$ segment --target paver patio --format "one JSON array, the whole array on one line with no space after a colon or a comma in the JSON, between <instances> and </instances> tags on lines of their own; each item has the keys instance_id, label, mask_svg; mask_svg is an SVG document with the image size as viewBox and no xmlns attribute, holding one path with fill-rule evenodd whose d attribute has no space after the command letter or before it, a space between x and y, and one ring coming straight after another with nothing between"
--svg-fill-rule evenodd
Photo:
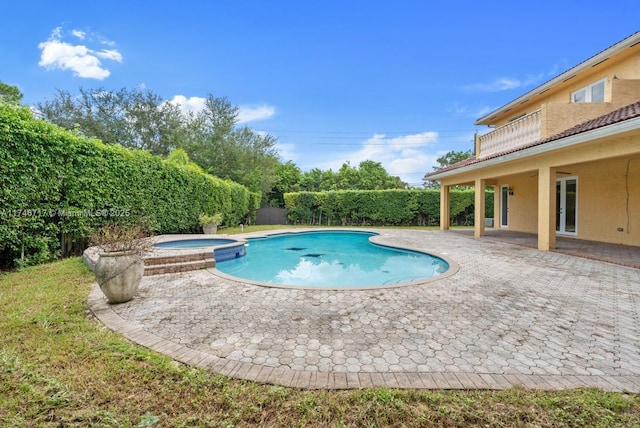
<instances>
[{"instance_id":1,"label":"paver patio","mask_svg":"<svg viewBox=\"0 0 640 428\"><path fill-rule=\"evenodd\" d=\"M640 269L529 248L489 239L478 239L451 231L371 229L380 233L382 241L440 254L458 263L459 271L453 275L424 284L365 290L318 290L263 287L219 276L208 270L144 277L137 297L125 304L108 305L96 284L89 297L90 308L105 325L132 340L185 363L198 365L232 377L301 388L343 388L376 387L467 389L502 389L517 385L548 390L590 386L615 391L640 392Z\"/></svg>"}]
</instances>

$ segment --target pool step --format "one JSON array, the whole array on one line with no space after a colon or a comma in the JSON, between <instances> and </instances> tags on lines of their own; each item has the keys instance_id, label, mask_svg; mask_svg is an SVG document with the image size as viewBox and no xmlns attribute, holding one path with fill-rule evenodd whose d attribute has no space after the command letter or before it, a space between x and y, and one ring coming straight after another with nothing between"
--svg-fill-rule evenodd
<instances>
[{"instance_id":1,"label":"pool step","mask_svg":"<svg viewBox=\"0 0 640 428\"><path fill-rule=\"evenodd\" d=\"M144 259L145 266L144 275L147 276L171 273L185 272L195 270L211 268L215 267L215 260L212 250L207 252L184 254L165 256L151 256Z\"/></svg>"}]
</instances>

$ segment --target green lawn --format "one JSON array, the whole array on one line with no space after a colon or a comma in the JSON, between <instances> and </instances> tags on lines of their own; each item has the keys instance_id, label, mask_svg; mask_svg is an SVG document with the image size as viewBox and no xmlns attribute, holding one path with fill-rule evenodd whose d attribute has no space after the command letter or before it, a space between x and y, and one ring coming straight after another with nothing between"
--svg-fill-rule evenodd
<instances>
[{"instance_id":1,"label":"green lawn","mask_svg":"<svg viewBox=\"0 0 640 428\"><path fill-rule=\"evenodd\" d=\"M312 426L324 427L363 426L456 426L615 427L640 426L640 397L635 395L605 392L595 389L581 389L559 392L534 392L519 388L499 392L479 391L420 391L387 389L339 391L306 391L231 379L203 370L175 363L166 357L133 344L105 328L88 314L86 300L94 278L78 257L6 274L0 275L0 427L46 426L57 427L123 427L263 426L267 427Z\"/></svg>"}]
</instances>

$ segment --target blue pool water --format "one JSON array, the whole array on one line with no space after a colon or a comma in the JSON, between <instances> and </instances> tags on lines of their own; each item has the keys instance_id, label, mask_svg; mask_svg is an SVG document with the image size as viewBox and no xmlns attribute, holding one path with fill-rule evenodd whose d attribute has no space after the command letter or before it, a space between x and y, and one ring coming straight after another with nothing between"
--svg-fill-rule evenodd
<instances>
[{"instance_id":1,"label":"blue pool water","mask_svg":"<svg viewBox=\"0 0 640 428\"><path fill-rule=\"evenodd\" d=\"M339 287L388 286L434 277L446 271L449 267L448 263L440 258L424 253L381 246L373 244L368 240L374 233L343 231L323 231L273 235L266 238L248 239L249 245L244 257L217 263L216 268L223 273L236 277L273 284L335 288Z\"/></svg>"},{"instance_id":2,"label":"blue pool water","mask_svg":"<svg viewBox=\"0 0 640 428\"><path fill-rule=\"evenodd\" d=\"M170 248L174 249L187 248L198 248L221 245L226 244L237 242L237 241L231 239L215 238L211 238L207 239L203 238L201 239L196 239L180 240L170 241L154 244L155 247L160 248Z\"/></svg>"}]
</instances>

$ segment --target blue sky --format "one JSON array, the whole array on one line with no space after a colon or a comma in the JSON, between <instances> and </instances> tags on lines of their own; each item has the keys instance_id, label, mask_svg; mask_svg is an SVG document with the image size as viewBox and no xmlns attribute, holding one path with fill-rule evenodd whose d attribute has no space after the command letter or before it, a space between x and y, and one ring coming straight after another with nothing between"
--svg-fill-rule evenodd
<instances>
[{"instance_id":1,"label":"blue sky","mask_svg":"<svg viewBox=\"0 0 640 428\"><path fill-rule=\"evenodd\" d=\"M53 98L57 88L77 94L80 87L113 89L143 87L194 110L208 94L226 97L240 108L240 122L277 137L279 153L283 161L291 160L303 170L337 168L347 160L354 166L367 159L381 162L389 173L419 187L422 176L436 165L435 159L450 150L471 150L474 133L487 131L474 125L474 120L639 30L640 2L623 0L613 3L539 0L535 2L479 1L435 2L412 0L237 1L187 0L181 2L141 1L22 1L4 3L0 39L0 81L20 87L27 105Z\"/></svg>"}]
</instances>

